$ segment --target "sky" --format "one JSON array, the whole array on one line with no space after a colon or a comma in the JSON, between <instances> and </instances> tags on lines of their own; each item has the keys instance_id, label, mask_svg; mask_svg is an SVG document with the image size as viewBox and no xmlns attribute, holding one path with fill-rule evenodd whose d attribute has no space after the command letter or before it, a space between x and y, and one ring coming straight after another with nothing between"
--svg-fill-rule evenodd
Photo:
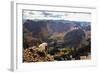
<instances>
[{"instance_id":1,"label":"sky","mask_svg":"<svg viewBox=\"0 0 100 73\"><path fill-rule=\"evenodd\" d=\"M22 12L23 16L24 21L25 20L27 19L36 20L64 20L77 21L86 21L90 22L91 20L91 14L90 13L86 13L72 12L62 12L58 11L60 12L50 11L41 11L27 10L23 10L23 14Z\"/></svg>"}]
</instances>

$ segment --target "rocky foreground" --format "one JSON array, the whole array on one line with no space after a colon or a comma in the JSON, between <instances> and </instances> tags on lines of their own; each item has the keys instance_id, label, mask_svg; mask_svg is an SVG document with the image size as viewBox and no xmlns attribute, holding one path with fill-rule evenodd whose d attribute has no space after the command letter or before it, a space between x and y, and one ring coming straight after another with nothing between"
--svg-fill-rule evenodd
<instances>
[{"instance_id":1,"label":"rocky foreground","mask_svg":"<svg viewBox=\"0 0 100 73\"><path fill-rule=\"evenodd\" d=\"M27 49L29 48L23 50L23 62L40 62L53 61L54 59L54 57L49 54L48 54L44 51L45 52L41 52L36 49Z\"/></svg>"},{"instance_id":2,"label":"rocky foreground","mask_svg":"<svg viewBox=\"0 0 100 73\"><path fill-rule=\"evenodd\" d=\"M75 58L71 58L67 55L69 54L62 54L62 52L58 54L52 55L49 54L45 51L40 51L36 49L32 49L26 48L28 49L24 49L23 52L23 62L25 63L29 62L27 63L32 62L43 62L54 61L58 61L71 60L76 60ZM79 56L80 59L76 59L79 60L87 60L91 59L91 55L90 54L86 56L85 55L81 56L83 55Z\"/></svg>"}]
</instances>

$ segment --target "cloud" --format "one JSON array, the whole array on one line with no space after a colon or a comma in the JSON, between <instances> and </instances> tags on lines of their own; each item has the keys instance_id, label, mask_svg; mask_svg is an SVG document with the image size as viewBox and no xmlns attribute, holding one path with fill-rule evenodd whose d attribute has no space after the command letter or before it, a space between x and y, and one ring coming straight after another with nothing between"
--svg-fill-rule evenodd
<instances>
[{"instance_id":1,"label":"cloud","mask_svg":"<svg viewBox=\"0 0 100 73\"><path fill-rule=\"evenodd\" d=\"M59 12L45 11L36 11L28 10L24 10L23 13L23 19L28 19L35 20L33 19L44 20L42 19L47 20L52 20L50 19L55 20L66 20L79 21L91 21L91 14L81 13L65 12Z\"/></svg>"}]
</instances>

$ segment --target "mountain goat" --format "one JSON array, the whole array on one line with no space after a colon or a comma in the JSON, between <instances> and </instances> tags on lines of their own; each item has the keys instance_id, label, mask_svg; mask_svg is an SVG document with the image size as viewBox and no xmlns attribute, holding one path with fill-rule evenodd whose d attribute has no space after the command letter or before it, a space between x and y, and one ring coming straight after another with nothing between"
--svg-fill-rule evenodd
<instances>
[{"instance_id":1,"label":"mountain goat","mask_svg":"<svg viewBox=\"0 0 100 73\"><path fill-rule=\"evenodd\" d=\"M46 51L45 52L47 51L48 44L44 42L45 43L40 44L38 50L38 51L42 52Z\"/></svg>"}]
</instances>

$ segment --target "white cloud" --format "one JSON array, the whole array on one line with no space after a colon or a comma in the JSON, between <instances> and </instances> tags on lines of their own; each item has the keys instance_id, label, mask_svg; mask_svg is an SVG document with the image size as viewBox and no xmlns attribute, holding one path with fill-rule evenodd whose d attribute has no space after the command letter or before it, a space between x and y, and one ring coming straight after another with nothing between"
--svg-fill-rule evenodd
<instances>
[{"instance_id":1,"label":"white cloud","mask_svg":"<svg viewBox=\"0 0 100 73\"><path fill-rule=\"evenodd\" d=\"M44 20L42 19L48 20L52 19L53 20L66 20L79 21L91 21L91 14L83 13L79 13L65 12L57 12L43 11L36 11L28 10L24 10L23 13L23 19L29 19L34 20L35 19Z\"/></svg>"}]
</instances>

